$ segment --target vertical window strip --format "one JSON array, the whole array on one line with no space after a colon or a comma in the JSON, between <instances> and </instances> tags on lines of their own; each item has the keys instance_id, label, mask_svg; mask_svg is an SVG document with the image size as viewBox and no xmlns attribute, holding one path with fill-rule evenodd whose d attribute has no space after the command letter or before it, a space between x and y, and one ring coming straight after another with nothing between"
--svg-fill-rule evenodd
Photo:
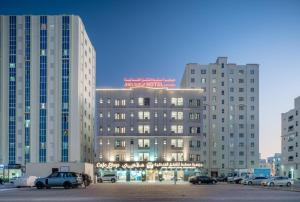
<instances>
[{"instance_id":1,"label":"vertical window strip","mask_svg":"<svg viewBox=\"0 0 300 202\"><path fill-rule=\"evenodd\" d=\"M9 164L15 164L16 162L16 16L10 16L9 19L9 93L8 91L9 97L9 116L8 123L9 121L8 139L9 143L8 147L9 151Z\"/></svg>"},{"instance_id":2,"label":"vertical window strip","mask_svg":"<svg viewBox=\"0 0 300 202\"><path fill-rule=\"evenodd\" d=\"M70 39L69 40L70 34L69 35L70 31L69 27L70 25L70 20L69 16L63 16L62 19L62 106L62 112L61 116L62 120L61 124L62 132L61 159L62 162L66 162L68 161L69 151L69 99L69 65Z\"/></svg>"},{"instance_id":3,"label":"vertical window strip","mask_svg":"<svg viewBox=\"0 0 300 202\"><path fill-rule=\"evenodd\" d=\"M46 162L46 151L47 153L46 147L47 124L46 125L47 119L47 16L40 16L40 102L39 133L39 162Z\"/></svg>"},{"instance_id":4,"label":"vertical window strip","mask_svg":"<svg viewBox=\"0 0 300 202\"><path fill-rule=\"evenodd\" d=\"M30 162L30 79L31 75L30 74L30 55L31 45L30 41L31 35L31 17L29 16L25 16L25 125L25 163Z\"/></svg>"}]
</instances>

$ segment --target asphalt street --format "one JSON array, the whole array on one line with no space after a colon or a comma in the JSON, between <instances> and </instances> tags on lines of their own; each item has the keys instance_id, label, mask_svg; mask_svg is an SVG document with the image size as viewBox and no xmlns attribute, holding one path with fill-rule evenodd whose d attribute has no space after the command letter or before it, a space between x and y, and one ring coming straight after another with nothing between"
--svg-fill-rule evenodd
<instances>
[{"instance_id":1,"label":"asphalt street","mask_svg":"<svg viewBox=\"0 0 300 202\"><path fill-rule=\"evenodd\" d=\"M157 184L145 183L135 184L117 183L113 184L109 183L91 185L87 189L82 188L66 190L60 188L56 188L40 190L33 188L22 188L18 189L14 188L10 189L0 189L0 201L4 201L8 202L13 201L75 201L121 201L119 202L134 201L183 201L187 202L192 201L255 201L280 201L284 202L291 201L300 202L300 192L285 191L261 188L241 185L229 184L203 185L177 184L178 185L168 184Z\"/></svg>"}]
</instances>

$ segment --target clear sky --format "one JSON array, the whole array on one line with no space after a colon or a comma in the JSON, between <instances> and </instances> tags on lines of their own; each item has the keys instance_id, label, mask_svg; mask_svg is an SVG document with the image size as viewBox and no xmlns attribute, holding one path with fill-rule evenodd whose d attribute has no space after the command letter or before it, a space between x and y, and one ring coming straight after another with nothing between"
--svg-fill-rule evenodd
<instances>
[{"instance_id":1,"label":"clear sky","mask_svg":"<svg viewBox=\"0 0 300 202\"><path fill-rule=\"evenodd\" d=\"M116 1L100 0L94 1L84 0L25 0L0 0L0 14L75 14L81 17L97 53L97 86L102 86L120 87L124 77L162 77L175 78L179 82L186 63L195 62L204 64L214 62L218 56L227 56L230 63L244 64L249 63L260 63L260 151L264 157L280 151L281 113L287 111L293 107L293 99L300 95L300 0L294 0L194 0L122 0Z\"/></svg>"}]
</instances>

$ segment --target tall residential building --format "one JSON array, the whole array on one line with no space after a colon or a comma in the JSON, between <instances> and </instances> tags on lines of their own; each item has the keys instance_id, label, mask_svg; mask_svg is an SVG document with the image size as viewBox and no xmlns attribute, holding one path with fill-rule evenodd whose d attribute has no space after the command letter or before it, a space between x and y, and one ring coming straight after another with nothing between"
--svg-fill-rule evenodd
<instances>
[{"instance_id":1,"label":"tall residential building","mask_svg":"<svg viewBox=\"0 0 300 202\"><path fill-rule=\"evenodd\" d=\"M281 163L281 171L284 176L288 176L293 179L297 179L300 178L300 155L299 157L300 151L300 137L299 139L300 129L299 125L300 121L300 114L299 116L300 108L300 96L295 99L294 104L294 108L289 111L285 113L282 113L281 118L281 156L282 154Z\"/></svg>"},{"instance_id":2,"label":"tall residential building","mask_svg":"<svg viewBox=\"0 0 300 202\"><path fill-rule=\"evenodd\" d=\"M83 23L79 16L67 15L40 16L36 15L24 15L20 16L0 16L0 111L0 163L6 165L37 163L72 162L93 162L93 142L95 86L96 56L95 50L87 34Z\"/></svg>"},{"instance_id":3,"label":"tall residential building","mask_svg":"<svg viewBox=\"0 0 300 202\"><path fill-rule=\"evenodd\" d=\"M120 181L147 181L172 180L177 172L177 179L182 180L187 180L189 176L201 171L202 165L202 155L199 148L206 147L203 141L202 132L202 89L178 89L156 88L125 88L123 89L97 89L96 94L96 126L97 130L95 140L96 167L99 174L101 174L114 171Z\"/></svg>"},{"instance_id":4,"label":"tall residential building","mask_svg":"<svg viewBox=\"0 0 300 202\"><path fill-rule=\"evenodd\" d=\"M194 63L187 64L182 78L181 85L182 88L202 88L204 91L204 118L203 122L204 126L203 136L208 147L203 150L204 166L212 176L217 175L224 174L235 169L250 168L257 167L259 163L259 64L253 64L239 65L226 62L228 57L218 57L215 63L211 63L205 65Z\"/></svg>"}]
</instances>

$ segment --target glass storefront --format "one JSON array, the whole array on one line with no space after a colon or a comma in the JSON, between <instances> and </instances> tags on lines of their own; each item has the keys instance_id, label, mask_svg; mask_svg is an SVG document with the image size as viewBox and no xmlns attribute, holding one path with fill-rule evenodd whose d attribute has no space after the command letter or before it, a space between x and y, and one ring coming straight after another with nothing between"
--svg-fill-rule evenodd
<instances>
[{"instance_id":1,"label":"glass storefront","mask_svg":"<svg viewBox=\"0 0 300 202\"><path fill-rule=\"evenodd\" d=\"M199 173L202 173L202 163L186 162L146 162L142 161L142 162L100 162L96 164L96 168L97 176L102 176L108 174L112 174L116 175L119 182L143 182L145 181L150 182L169 181L173 181L177 178L177 181L188 181L189 176L199 175Z\"/></svg>"},{"instance_id":2,"label":"glass storefront","mask_svg":"<svg viewBox=\"0 0 300 202\"><path fill-rule=\"evenodd\" d=\"M136 169L132 170L128 169L121 169L117 170L111 169L98 169L98 176L102 176L106 174L114 174L116 175L119 182L140 182L145 181L149 182L170 181L174 181L174 176L177 176L177 181L187 181L190 176L196 175L200 172L199 169L195 169L189 168L191 169Z\"/></svg>"},{"instance_id":3,"label":"glass storefront","mask_svg":"<svg viewBox=\"0 0 300 202\"><path fill-rule=\"evenodd\" d=\"M18 165L14 166L16 165L3 166L5 165L0 165L0 178L4 180L5 181L9 181L11 179L15 177L19 177L22 176L23 173L21 167Z\"/></svg>"}]
</instances>

